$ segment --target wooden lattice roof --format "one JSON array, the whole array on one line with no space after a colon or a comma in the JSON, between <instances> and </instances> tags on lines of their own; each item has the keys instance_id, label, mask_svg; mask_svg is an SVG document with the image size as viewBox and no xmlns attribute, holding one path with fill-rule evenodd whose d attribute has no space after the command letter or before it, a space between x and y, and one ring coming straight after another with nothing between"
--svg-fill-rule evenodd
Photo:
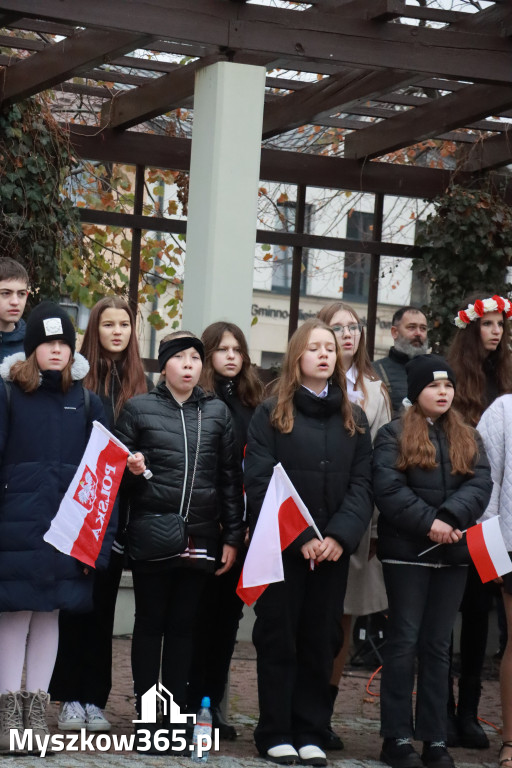
<instances>
[{"instance_id":1,"label":"wooden lattice roof","mask_svg":"<svg viewBox=\"0 0 512 768\"><path fill-rule=\"evenodd\" d=\"M512 1L420 0L312 0L305 2L205 0L0 0L1 102L7 105L50 88L56 91L61 112L80 151L87 157L186 169L190 152L190 120L180 122L180 136L168 136L164 116L176 109L193 110L194 75L198 68L220 60L261 65L267 67L267 89L263 127L262 178L430 198L444 189L456 162L460 181L468 181L492 169L503 170L512 160L511 122L512 112ZM429 140L449 142L451 153L444 169L439 168L439 144L425 145ZM82 109L86 99L91 109Z\"/></svg>"}]
</instances>

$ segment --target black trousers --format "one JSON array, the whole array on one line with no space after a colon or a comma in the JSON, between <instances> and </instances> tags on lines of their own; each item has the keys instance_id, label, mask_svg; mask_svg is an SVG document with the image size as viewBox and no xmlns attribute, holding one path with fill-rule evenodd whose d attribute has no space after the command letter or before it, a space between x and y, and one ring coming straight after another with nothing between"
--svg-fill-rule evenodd
<instances>
[{"instance_id":1,"label":"black trousers","mask_svg":"<svg viewBox=\"0 0 512 768\"><path fill-rule=\"evenodd\" d=\"M321 745L323 732L329 723L332 710L332 702L329 685L333 661L342 643L341 617L347 579L349 558L345 555L337 562L322 562L311 572L309 561L304 560L300 554L284 551L283 558L285 581L269 585L256 604L256 620L253 633L253 641L257 651L257 668L260 717L255 733L255 740L258 750L263 754L271 747L281 743L293 743L297 749L307 744Z\"/></svg>"},{"instance_id":2,"label":"black trousers","mask_svg":"<svg viewBox=\"0 0 512 768\"><path fill-rule=\"evenodd\" d=\"M209 696L213 707L218 707L223 699L240 620L242 615L243 603L235 592L240 575L243 563L237 560L233 567L226 573L219 576L209 575L201 602L201 620L195 640L193 662L191 666L188 693L189 711L198 711L203 695Z\"/></svg>"},{"instance_id":3,"label":"black trousers","mask_svg":"<svg viewBox=\"0 0 512 768\"><path fill-rule=\"evenodd\" d=\"M468 568L468 578L460 609L462 617L460 640L460 674L461 678L476 678L480 679L484 662L488 635L489 613L492 606L493 595L496 591L496 586L492 583L482 583L475 566L471 563Z\"/></svg>"},{"instance_id":4,"label":"black trousers","mask_svg":"<svg viewBox=\"0 0 512 768\"><path fill-rule=\"evenodd\" d=\"M382 563L389 608L386 642L383 651L383 665L381 679L381 735L385 738L414 738L424 741L446 740L449 657L451 634L466 582L467 568L463 566L452 566L437 568L415 565ZM413 725L412 699L414 686L416 658L418 666L415 720Z\"/></svg>"},{"instance_id":5,"label":"black trousers","mask_svg":"<svg viewBox=\"0 0 512 768\"><path fill-rule=\"evenodd\" d=\"M185 567L162 571L144 572L134 567L133 574L135 605L135 619L131 657L137 710L140 714L139 699L145 692L159 681L161 668L161 682L173 695L175 701L184 711L187 703L187 686L193 654L194 641L200 617L199 609L201 598L208 576L204 571Z\"/></svg>"},{"instance_id":6,"label":"black trousers","mask_svg":"<svg viewBox=\"0 0 512 768\"><path fill-rule=\"evenodd\" d=\"M124 560L124 555L112 552L107 570L94 572L93 611L86 614L75 614L61 611L59 617L59 644L56 662L50 685L51 698L58 701L78 701L83 704L92 703L103 709L106 705L112 685L112 641L115 607Z\"/></svg>"}]
</instances>

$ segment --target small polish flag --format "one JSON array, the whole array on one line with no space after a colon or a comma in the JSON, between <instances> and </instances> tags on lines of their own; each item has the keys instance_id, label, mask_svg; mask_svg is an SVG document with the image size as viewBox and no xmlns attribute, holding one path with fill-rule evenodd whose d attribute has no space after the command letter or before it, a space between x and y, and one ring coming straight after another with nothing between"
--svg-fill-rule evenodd
<instances>
[{"instance_id":1,"label":"small polish flag","mask_svg":"<svg viewBox=\"0 0 512 768\"><path fill-rule=\"evenodd\" d=\"M51 524L43 539L60 551L77 559L84 564L95 567L109 522L116 497L130 451L127 447L98 422L93 420L92 431L82 460Z\"/></svg>"},{"instance_id":2,"label":"small polish flag","mask_svg":"<svg viewBox=\"0 0 512 768\"><path fill-rule=\"evenodd\" d=\"M236 591L243 602L250 606L260 597L269 584L285 580L281 553L308 527L313 527L318 538L322 538L308 510L291 482L282 465L278 463L274 468L254 531Z\"/></svg>"},{"instance_id":3,"label":"small polish flag","mask_svg":"<svg viewBox=\"0 0 512 768\"><path fill-rule=\"evenodd\" d=\"M488 582L511 571L512 571L512 562L508 554L500 529L499 516L495 516L468 529L466 533L467 544L473 562L483 583Z\"/></svg>"}]
</instances>

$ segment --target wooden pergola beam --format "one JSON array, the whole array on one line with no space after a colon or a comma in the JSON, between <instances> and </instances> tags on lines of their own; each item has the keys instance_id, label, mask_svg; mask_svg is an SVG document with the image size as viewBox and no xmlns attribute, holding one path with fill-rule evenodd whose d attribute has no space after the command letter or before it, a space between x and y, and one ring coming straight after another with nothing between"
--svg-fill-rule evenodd
<instances>
[{"instance_id":1,"label":"wooden pergola beam","mask_svg":"<svg viewBox=\"0 0 512 768\"><path fill-rule=\"evenodd\" d=\"M339 111L350 112L358 101L380 98L385 99L385 93L390 90L404 88L418 81L419 75L406 76L405 72L370 72L366 70L343 70L317 83L307 84L300 83L296 92L281 98L265 108L263 132L264 138L269 138L280 133L311 122L318 122L318 118ZM395 3L380 3L379 1L362 3L358 0L352 0L342 5L343 13L347 15L353 13L362 18L377 18L382 20L384 15L390 13L392 17L394 12L402 16L406 6L399 0ZM450 17L452 22L456 22L455 27L470 31L474 28L480 29L485 25L491 27L497 23L496 14L487 12L484 19L474 16L468 19L466 14L459 14ZM272 84L278 86L279 79L274 77ZM288 81L289 86L293 88L292 81Z\"/></svg>"},{"instance_id":2,"label":"wooden pergola beam","mask_svg":"<svg viewBox=\"0 0 512 768\"><path fill-rule=\"evenodd\" d=\"M359 253L372 254L384 253L389 256L410 258L419 255L419 248L409 245L390 243L385 243L373 240L367 241L294 232L282 232L257 229L256 234L256 243L261 244L267 244L281 246L329 250L342 252L347 250ZM187 228L187 222L183 220L170 218L79 208L78 212L82 223L137 229L142 231L163 232L170 234L186 234Z\"/></svg>"},{"instance_id":3,"label":"wooden pergola beam","mask_svg":"<svg viewBox=\"0 0 512 768\"><path fill-rule=\"evenodd\" d=\"M261 157L260 178L264 181L306 185L316 187L380 193L388 195L430 199L444 192L451 180L451 171L376 162L369 162L361 165L360 161L286 151L263 149ZM98 131L96 127L70 125L63 127L68 129L71 142L77 154L85 159L103 162L115 162L131 165L136 161L149 167L162 168L188 172L190 167L191 140L146 134L131 131L121 132L110 130ZM472 173L457 173L458 182L462 184L475 183ZM512 203L512 181L506 180L504 184L504 193Z\"/></svg>"},{"instance_id":4,"label":"wooden pergola beam","mask_svg":"<svg viewBox=\"0 0 512 768\"><path fill-rule=\"evenodd\" d=\"M127 32L154 34L156 29L161 37L176 41L218 45L230 50L296 60L298 66L305 61L311 60L331 65L394 69L483 82L510 84L510 63L512 51L512 41L497 33L478 33L427 28L402 24L383 24L345 17L342 13L328 13L315 9L299 13L251 4L242 5L211 0L194 0L193 6L183 0L167 0L161 3L138 0L90 0L86 3L64 3L60 0L0 0L0 12L16 12L35 18L103 29L120 29ZM512 9L502 14L502 23L511 23Z\"/></svg>"},{"instance_id":5,"label":"wooden pergola beam","mask_svg":"<svg viewBox=\"0 0 512 768\"><path fill-rule=\"evenodd\" d=\"M472 173L491 170L512 163L512 126L510 126L508 131L501 135L488 138L475 143L470 149L466 149L460 153L459 158L460 166L463 171Z\"/></svg>"},{"instance_id":6,"label":"wooden pergola beam","mask_svg":"<svg viewBox=\"0 0 512 768\"><path fill-rule=\"evenodd\" d=\"M424 105L395 116L348 135L345 140L345 157L354 159L373 158L436 136L491 114L497 114L506 109L512 107L512 88L492 87L481 85L474 85L430 102Z\"/></svg>"},{"instance_id":7,"label":"wooden pergola beam","mask_svg":"<svg viewBox=\"0 0 512 768\"><path fill-rule=\"evenodd\" d=\"M83 69L103 63L111 57L123 54L141 45L147 44L151 36L126 32L115 32L99 30L85 30L54 44L47 46L44 50L5 69L1 94L2 105L8 105L59 84L80 73Z\"/></svg>"},{"instance_id":8,"label":"wooden pergola beam","mask_svg":"<svg viewBox=\"0 0 512 768\"><path fill-rule=\"evenodd\" d=\"M365 3L361 3L360 0L353 0L343 5L343 14L348 17L352 16L368 20L386 22L399 17L405 12L405 4L404 0L365 0Z\"/></svg>"},{"instance_id":9,"label":"wooden pergola beam","mask_svg":"<svg viewBox=\"0 0 512 768\"><path fill-rule=\"evenodd\" d=\"M103 105L101 113L101 125L119 129L126 129L183 105L186 101L193 98L195 77L198 70L219 61L226 61L226 56L219 55L199 59L185 66L180 67L170 73L157 78L133 90L121 93Z\"/></svg>"},{"instance_id":10,"label":"wooden pergola beam","mask_svg":"<svg viewBox=\"0 0 512 768\"><path fill-rule=\"evenodd\" d=\"M387 71L372 72L367 70L355 69L345 70L305 87L289 95L280 97L265 107L263 126L263 138L268 138L283 132L311 122L320 115L331 114L342 110L349 112L351 104L363 99L370 100L381 92L397 87L406 87L418 80L418 75L410 76L403 72Z\"/></svg>"}]
</instances>

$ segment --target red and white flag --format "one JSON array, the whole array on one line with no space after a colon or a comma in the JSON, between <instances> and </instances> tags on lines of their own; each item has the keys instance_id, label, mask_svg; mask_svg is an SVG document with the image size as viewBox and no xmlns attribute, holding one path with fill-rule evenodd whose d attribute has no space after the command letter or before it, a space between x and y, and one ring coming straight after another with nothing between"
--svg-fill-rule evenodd
<instances>
[{"instance_id":1,"label":"red and white flag","mask_svg":"<svg viewBox=\"0 0 512 768\"><path fill-rule=\"evenodd\" d=\"M251 541L236 591L241 599L250 606L260 597L269 584L285 580L281 553L304 531L312 525L318 538L322 538L309 512L294 487L280 462L274 467L273 474L268 487Z\"/></svg>"},{"instance_id":2,"label":"red and white flag","mask_svg":"<svg viewBox=\"0 0 512 768\"><path fill-rule=\"evenodd\" d=\"M94 567L100 551L119 487L130 451L104 427L98 422L94 420L90 437L83 458L52 522L49 529L44 536L44 540L62 552L76 558L83 563Z\"/></svg>"},{"instance_id":3,"label":"red and white flag","mask_svg":"<svg viewBox=\"0 0 512 768\"><path fill-rule=\"evenodd\" d=\"M495 516L466 530L467 545L473 562L483 583L487 582L512 571L512 562L508 554L500 529L499 516Z\"/></svg>"}]
</instances>

